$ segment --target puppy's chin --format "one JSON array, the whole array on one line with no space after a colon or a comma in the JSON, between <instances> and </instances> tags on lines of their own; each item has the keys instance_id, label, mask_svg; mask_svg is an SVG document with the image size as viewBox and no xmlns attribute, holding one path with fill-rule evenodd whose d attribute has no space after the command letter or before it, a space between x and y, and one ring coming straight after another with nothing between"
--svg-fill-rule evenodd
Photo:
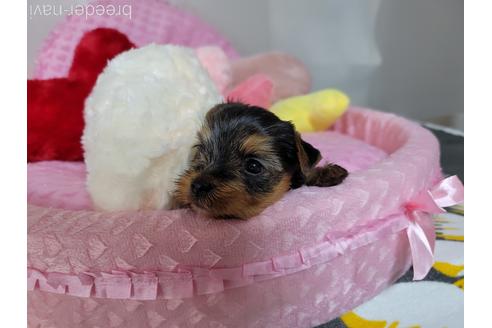
<instances>
[{"instance_id":1,"label":"puppy's chin","mask_svg":"<svg viewBox=\"0 0 492 328\"><path fill-rule=\"evenodd\" d=\"M225 204L234 205L230 200L226 201L217 200L212 204L206 204L208 205L203 204L199 201L195 201L191 200L190 205L191 209L195 212L200 215L208 218L219 219L246 219L245 213L236 212L231 210L228 206L225 206Z\"/></svg>"},{"instance_id":2,"label":"puppy's chin","mask_svg":"<svg viewBox=\"0 0 492 328\"><path fill-rule=\"evenodd\" d=\"M255 210L256 208L249 206L245 207L237 204L233 201L229 199L227 200L217 200L212 204L203 205L199 201L195 201L191 200L190 204L190 208L195 212L200 215L208 218L221 219L247 219L260 213L262 209Z\"/></svg>"},{"instance_id":3,"label":"puppy's chin","mask_svg":"<svg viewBox=\"0 0 492 328\"><path fill-rule=\"evenodd\" d=\"M193 203L191 203L190 206L193 211L198 214L205 217L210 218L215 218L213 214L209 211Z\"/></svg>"}]
</instances>

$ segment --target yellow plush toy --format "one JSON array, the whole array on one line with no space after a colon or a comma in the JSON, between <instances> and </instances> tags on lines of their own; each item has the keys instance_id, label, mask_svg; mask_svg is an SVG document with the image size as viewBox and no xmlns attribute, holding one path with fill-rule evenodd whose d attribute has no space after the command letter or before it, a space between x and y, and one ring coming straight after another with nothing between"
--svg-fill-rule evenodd
<instances>
[{"instance_id":1,"label":"yellow plush toy","mask_svg":"<svg viewBox=\"0 0 492 328\"><path fill-rule=\"evenodd\" d=\"M269 109L281 119L293 122L299 132L305 132L322 131L328 129L345 111L349 104L349 97L340 91L335 89L327 89L305 95L288 98L277 102Z\"/></svg>"}]
</instances>

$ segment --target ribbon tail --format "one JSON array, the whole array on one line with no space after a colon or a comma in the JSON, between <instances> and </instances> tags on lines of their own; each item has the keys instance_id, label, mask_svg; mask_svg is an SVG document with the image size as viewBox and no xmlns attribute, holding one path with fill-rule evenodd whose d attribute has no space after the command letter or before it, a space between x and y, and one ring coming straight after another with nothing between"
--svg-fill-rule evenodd
<instances>
[{"instance_id":1,"label":"ribbon tail","mask_svg":"<svg viewBox=\"0 0 492 328\"><path fill-rule=\"evenodd\" d=\"M413 265L414 275L413 280L420 280L424 278L430 270L434 262L434 257L432 249L426 236L422 228L419 224L414 221L410 221L407 229L407 233L410 245Z\"/></svg>"}]
</instances>

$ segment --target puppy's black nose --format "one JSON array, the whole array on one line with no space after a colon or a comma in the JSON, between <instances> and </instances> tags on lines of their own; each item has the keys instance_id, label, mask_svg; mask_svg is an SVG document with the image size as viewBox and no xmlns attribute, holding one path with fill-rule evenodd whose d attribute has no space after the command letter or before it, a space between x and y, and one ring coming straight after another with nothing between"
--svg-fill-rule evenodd
<instances>
[{"instance_id":1,"label":"puppy's black nose","mask_svg":"<svg viewBox=\"0 0 492 328\"><path fill-rule=\"evenodd\" d=\"M202 179L196 179L192 182L191 187L191 189L192 193L196 196L203 196L209 192L213 189L213 185L209 182L206 181Z\"/></svg>"}]
</instances>

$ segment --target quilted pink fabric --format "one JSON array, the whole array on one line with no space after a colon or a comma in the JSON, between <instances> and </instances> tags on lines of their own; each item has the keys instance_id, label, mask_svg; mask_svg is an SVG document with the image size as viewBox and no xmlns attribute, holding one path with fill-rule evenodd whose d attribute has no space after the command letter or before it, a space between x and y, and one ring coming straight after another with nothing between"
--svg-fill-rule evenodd
<instances>
[{"instance_id":1,"label":"quilted pink fabric","mask_svg":"<svg viewBox=\"0 0 492 328\"><path fill-rule=\"evenodd\" d=\"M103 15L76 15L68 16L52 30L48 37L44 41L37 57L34 73L34 78L45 79L67 76L72 60L74 49L84 33L98 27L114 28L126 34L133 43L140 47L150 43L164 44L168 43L186 46L194 48L211 45L221 47L228 56L233 59L238 57L237 53L228 42L214 29L200 19L174 7L161 0L98 0L89 2L94 8L98 5L110 5L118 7L131 6L131 17L123 15L109 14L106 9Z\"/></svg>"},{"instance_id":2,"label":"quilted pink fabric","mask_svg":"<svg viewBox=\"0 0 492 328\"><path fill-rule=\"evenodd\" d=\"M335 124L334 131L358 139L379 149L369 166L352 167L352 172L343 184L332 188L304 188L291 192L256 218L248 221L220 221L205 219L188 210L169 211L100 213L87 210L64 210L40 206L30 203L28 207L28 265L39 278L31 279L28 308L29 324L33 327L211 327L308 327L325 322L377 294L407 270L411 260L402 205L421 192L430 188L440 176L438 143L431 133L417 125L397 116L363 109L352 108ZM118 272L146 274L155 271L184 274L182 280L159 278L155 298L151 300L133 299L142 283ZM102 277L96 276L92 297L75 297L67 285L56 283L57 275L74 277L101 272ZM112 289L111 283L129 286L124 294L109 294L122 288ZM321 147L330 143L316 136L307 136L310 142L322 141ZM343 165L343 160L348 161L359 151L354 148L351 155L336 159ZM187 297L175 297L179 291L188 291ZM431 237L431 228L427 226L423 230ZM80 170L72 176L84 176ZM327 145L326 155L333 153ZM328 244L334 247L319 247Z\"/></svg>"}]
</instances>

